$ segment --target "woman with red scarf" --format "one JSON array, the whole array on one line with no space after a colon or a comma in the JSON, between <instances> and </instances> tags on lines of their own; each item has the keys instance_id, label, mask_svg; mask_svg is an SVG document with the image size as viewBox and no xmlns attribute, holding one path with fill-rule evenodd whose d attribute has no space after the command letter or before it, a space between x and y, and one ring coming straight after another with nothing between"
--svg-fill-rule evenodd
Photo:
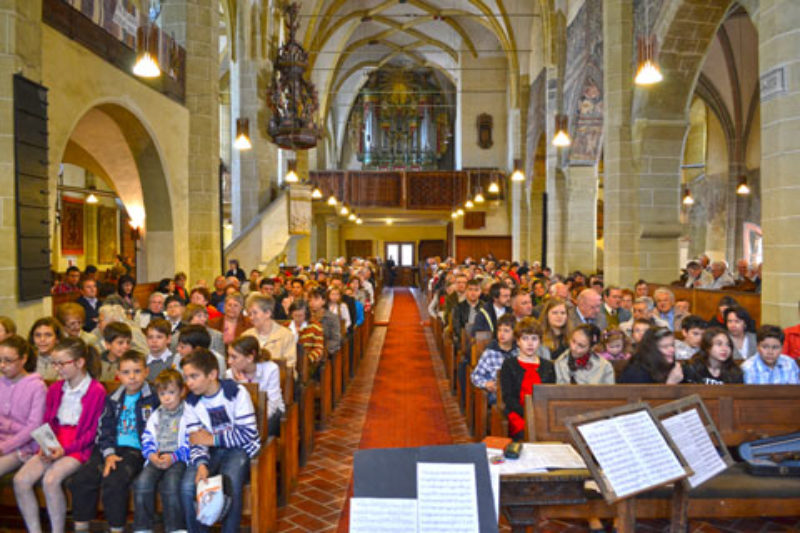
<instances>
[{"instance_id":1,"label":"woman with red scarf","mask_svg":"<svg viewBox=\"0 0 800 533\"><path fill-rule=\"evenodd\" d=\"M615 384L615 377L613 367L608 361L590 349L599 341L600 331L595 325L582 324L569 333L569 349L560 356L555 362L556 383L561 384Z\"/></svg>"}]
</instances>

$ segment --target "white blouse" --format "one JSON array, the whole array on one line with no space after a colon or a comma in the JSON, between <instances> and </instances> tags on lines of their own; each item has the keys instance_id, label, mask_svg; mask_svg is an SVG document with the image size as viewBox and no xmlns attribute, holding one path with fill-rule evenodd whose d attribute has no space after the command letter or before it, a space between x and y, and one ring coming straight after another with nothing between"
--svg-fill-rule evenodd
<instances>
[{"instance_id":1,"label":"white blouse","mask_svg":"<svg viewBox=\"0 0 800 533\"><path fill-rule=\"evenodd\" d=\"M57 418L60 424L64 426L77 426L82 412L82 405L81 401L88 389L92 379L90 375L86 374L81 382L75 388L71 387L68 381L64 381L62 386L63 394L57 413Z\"/></svg>"}]
</instances>

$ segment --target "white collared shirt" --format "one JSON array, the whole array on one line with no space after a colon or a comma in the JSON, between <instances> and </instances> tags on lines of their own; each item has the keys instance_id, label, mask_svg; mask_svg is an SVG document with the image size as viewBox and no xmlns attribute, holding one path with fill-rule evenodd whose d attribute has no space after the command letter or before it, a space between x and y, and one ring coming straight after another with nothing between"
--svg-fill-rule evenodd
<instances>
[{"instance_id":1,"label":"white collared shirt","mask_svg":"<svg viewBox=\"0 0 800 533\"><path fill-rule=\"evenodd\" d=\"M500 319L506 312L506 311L505 307L501 307L499 308L493 304L494 309L495 311L496 319Z\"/></svg>"},{"instance_id":2,"label":"white collared shirt","mask_svg":"<svg viewBox=\"0 0 800 533\"><path fill-rule=\"evenodd\" d=\"M64 381L62 386L63 394L57 413L57 418L60 424L66 426L77 426L79 420L82 413L82 405L81 400L88 390L90 384L92 379L90 375L86 374L81 382L75 388L71 387L68 381Z\"/></svg>"},{"instance_id":3,"label":"white collared shirt","mask_svg":"<svg viewBox=\"0 0 800 533\"><path fill-rule=\"evenodd\" d=\"M164 351L159 354L155 354L151 353L148 354L146 364L149 365L155 361L165 361L172 356L172 352L167 347Z\"/></svg>"}]
</instances>

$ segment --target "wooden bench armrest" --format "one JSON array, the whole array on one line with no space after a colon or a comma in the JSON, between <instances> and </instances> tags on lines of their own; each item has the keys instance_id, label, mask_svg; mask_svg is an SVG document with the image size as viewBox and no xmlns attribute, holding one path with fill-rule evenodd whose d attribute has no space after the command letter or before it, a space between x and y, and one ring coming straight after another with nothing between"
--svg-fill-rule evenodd
<instances>
[{"instance_id":1,"label":"wooden bench armrest","mask_svg":"<svg viewBox=\"0 0 800 533\"><path fill-rule=\"evenodd\" d=\"M251 512L251 531L258 533L272 533L277 531L277 474L276 465L278 453L278 443L276 437L268 437L262 444L259 454L251 459L250 472Z\"/></svg>"}]
</instances>

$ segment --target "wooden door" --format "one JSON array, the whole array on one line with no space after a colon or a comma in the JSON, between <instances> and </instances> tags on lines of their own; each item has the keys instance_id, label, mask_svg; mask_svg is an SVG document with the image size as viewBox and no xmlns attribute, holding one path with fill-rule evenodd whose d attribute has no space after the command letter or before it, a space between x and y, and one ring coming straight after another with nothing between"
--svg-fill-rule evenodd
<instances>
[{"instance_id":1,"label":"wooden door","mask_svg":"<svg viewBox=\"0 0 800 533\"><path fill-rule=\"evenodd\" d=\"M347 239L345 243L346 250L346 254L348 261L354 257L366 258L374 255L373 248L373 240L351 240Z\"/></svg>"},{"instance_id":2,"label":"wooden door","mask_svg":"<svg viewBox=\"0 0 800 533\"><path fill-rule=\"evenodd\" d=\"M443 259L447 257L446 242L447 241L439 239L440 240L423 240L419 241L418 248L417 262L424 262L429 258L437 256Z\"/></svg>"},{"instance_id":3,"label":"wooden door","mask_svg":"<svg viewBox=\"0 0 800 533\"><path fill-rule=\"evenodd\" d=\"M459 263L463 262L466 257L471 257L476 261L492 252L496 259L500 259L511 260L512 241L510 236L456 236L456 259Z\"/></svg>"}]
</instances>

